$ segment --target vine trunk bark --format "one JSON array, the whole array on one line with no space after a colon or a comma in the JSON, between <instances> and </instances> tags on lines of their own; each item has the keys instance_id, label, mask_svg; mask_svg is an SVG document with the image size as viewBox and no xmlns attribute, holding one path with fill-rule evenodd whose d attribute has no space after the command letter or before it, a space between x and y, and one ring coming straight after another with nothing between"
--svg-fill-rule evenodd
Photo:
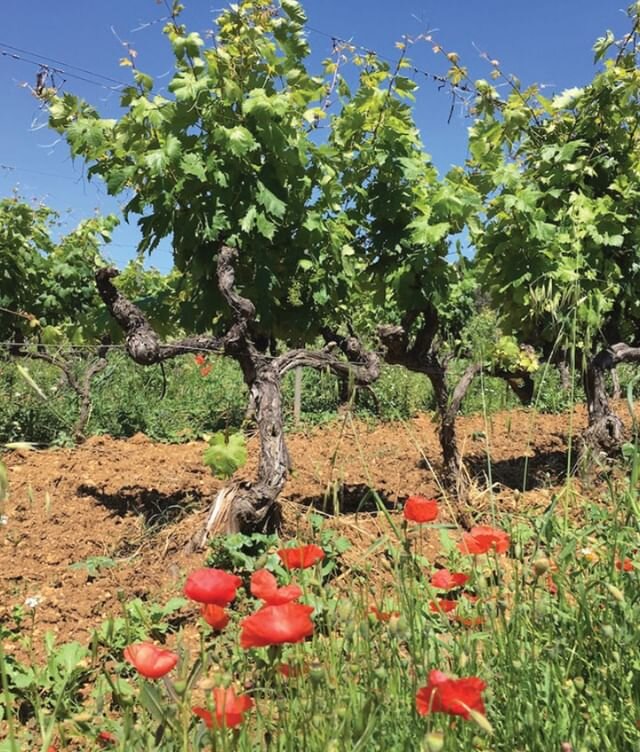
<instances>
[{"instance_id":1,"label":"vine trunk bark","mask_svg":"<svg viewBox=\"0 0 640 752\"><path fill-rule=\"evenodd\" d=\"M611 409L606 389L606 381L605 374L612 366L609 359L600 353L589 361L584 376L584 386L586 398L588 418L588 425L582 435L582 457L591 450L601 453L608 457L612 457L618 453L622 443L624 431L622 421Z\"/></svg>"},{"instance_id":2,"label":"vine trunk bark","mask_svg":"<svg viewBox=\"0 0 640 752\"><path fill-rule=\"evenodd\" d=\"M283 424L281 378L279 373L265 356L258 356L253 364L254 376L245 377L249 391L259 438L260 452L257 478L251 482L243 481L224 488L220 491L210 511L202 536L201 545L211 535L223 530L229 533L273 532L280 528L281 514L277 499L284 487L291 468L291 463L285 439Z\"/></svg>"}]
</instances>

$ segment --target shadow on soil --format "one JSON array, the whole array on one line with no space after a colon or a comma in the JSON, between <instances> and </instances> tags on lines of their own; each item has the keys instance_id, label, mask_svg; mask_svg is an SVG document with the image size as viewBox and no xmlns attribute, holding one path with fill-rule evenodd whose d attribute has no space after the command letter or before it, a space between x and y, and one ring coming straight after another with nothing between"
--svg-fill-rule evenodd
<instances>
[{"instance_id":1,"label":"shadow on soil","mask_svg":"<svg viewBox=\"0 0 640 752\"><path fill-rule=\"evenodd\" d=\"M532 457L517 457L491 462L491 480L513 490L530 490L562 484L566 480L568 452L558 450L540 453ZM487 457L466 457L465 463L470 475L475 479L488 483Z\"/></svg>"},{"instance_id":2,"label":"shadow on soil","mask_svg":"<svg viewBox=\"0 0 640 752\"><path fill-rule=\"evenodd\" d=\"M202 498L201 494L193 489L185 490L180 490L170 494L162 493L155 489L149 489L136 486L125 486L115 493L108 493L93 485L83 484L76 489L79 495L91 497L117 515L122 517L128 514L137 514L142 516L146 527L162 527L182 518L193 509L195 505L199 504Z\"/></svg>"},{"instance_id":3,"label":"shadow on soil","mask_svg":"<svg viewBox=\"0 0 640 752\"><path fill-rule=\"evenodd\" d=\"M323 495L303 497L299 497L294 500L303 505L312 507L326 514L337 515L365 513L370 514L377 514L381 511L378 504L382 503L386 509L393 510L398 507L387 498L384 492L372 489L365 484L344 484L329 487Z\"/></svg>"}]
</instances>

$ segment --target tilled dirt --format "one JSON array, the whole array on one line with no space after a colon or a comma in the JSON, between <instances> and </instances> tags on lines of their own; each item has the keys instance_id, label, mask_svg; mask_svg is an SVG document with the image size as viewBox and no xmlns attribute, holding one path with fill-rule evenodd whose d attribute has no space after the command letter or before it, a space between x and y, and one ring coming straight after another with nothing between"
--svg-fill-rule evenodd
<instances>
[{"instance_id":1,"label":"tilled dirt","mask_svg":"<svg viewBox=\"0 0 640 752\"><path fill-rule=\"evenodd\" d=\"M10 494L0 531L0 619L10 619L11 608L36 598L34 638L51 629L60 640L77 639L84 643L105 618L121 611L120 600L136 597L161 602L178 592L186 571L202 564L203 553L188 553L186 545L204 521L208 507L221 485L202 464L203 442L173 445L155 443L138 434L127 441L95 436L78 448L11 452L4 456L10 474ZM290 434L288 440L294 471L282 497L286 537L307 534L306 516L314 509L333 516L332 525L353 542L346 561L361 563L373 541L390 530L385 515L379 514L370 488L386 503L392 517L400 515L394 507L412 493L443 498L438 481L439 455L435 423L426 414L407 422L378 424L359 423L347 415L331 424ZM458 432L468 469L474 479L473 509L481 515L493 503L512 514L546 506L566 475L568 435L576 436L585 424L584 412L580 408L572 415L541 415L527 409L493 415L487 421L481 416L460 418ZM256 469L257 441L249 439L250 461L239 474L250 479ZM436 534L423 540L427 552L436 555ZM90 567L97 557L108 557L112 566ZM453 520L443 503L445 520Z\"/></svg>"}]
</instances>

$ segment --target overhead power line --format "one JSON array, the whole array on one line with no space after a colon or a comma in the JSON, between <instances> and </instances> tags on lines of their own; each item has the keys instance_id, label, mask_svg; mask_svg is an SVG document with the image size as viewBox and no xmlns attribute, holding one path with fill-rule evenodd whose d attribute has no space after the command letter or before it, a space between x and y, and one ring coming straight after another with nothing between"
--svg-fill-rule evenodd
<instances>
[{"instance_id":1,"label":"overhead power line","mask_svg":"<svg viewBox=\"0 0 640 752\"><path fill-rule=\"evenodd\" d=\"M16 171L29 173L49 177L67 180L76 181L81 178L70 177L71 176L54 173L46 172L18 166L4 164L0 163L0 170L8 172L14 172Z\"/></svg>"},{"instance_id":2,"label":"overhead power line","mask_svg":"<svg viewBox=\"0 0 640 752\"><path fill-rule=\"evenodd\" d=\"M41 70L68 78L72 78L112 91L127 85L122 82L110 85L94 79L90 79L85 76L54 66L40 60L33 59L4 48L0 45L0 56L17 61L33 65Z\"/></svg>"},{"instance_id":3,"label":"overhead power line","mask_svg":"<svg viewBox=\"0 0 640 752\"><path fill-rule=\"evenodd\" d=\"M68 69L75 70L88 75L122 86L128 85L123 82L109 76L104 75L91 70L68 63L42 54L17 47L0 41L0 46L8 50L18 53L27 55L38 58L47 62L57 65L61 65Z\"/></svg>"}]
</instances>

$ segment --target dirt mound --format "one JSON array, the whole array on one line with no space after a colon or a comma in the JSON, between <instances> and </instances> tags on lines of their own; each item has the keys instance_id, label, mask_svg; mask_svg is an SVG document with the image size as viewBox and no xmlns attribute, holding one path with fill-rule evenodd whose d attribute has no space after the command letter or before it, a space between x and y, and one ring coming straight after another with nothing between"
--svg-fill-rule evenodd
<instances>
[{"instance_id":1,"label":"dirt mound","mask_svg":"<svg viewBox=\"0 0 640 752\"><path fill-rule=\"evenodd\" d=\"M36 637L50 628L62 639L87 640L92 630L110 615L121 612L120 599L138 597L161 601L176 593L186 571L202 562L202 555L186 553L185 544L203 523L207 509L220 485L202 464L203 442L178 445L156 444L140 433L127 441L95 436L78 448L12 452L5 457L10 477L10 497L5 509L6 523L0 527L0 578L3 593L0 618L8 618L13 607L33 598L38 599L34 627ZM427 415L402 423L372 425L347 418L330 425L293 433L288 442L295 469L283 497L285 533L296 536L310 509L341 514L333 523L355 544L349 555L354 561L386 528L384 517L378 514L370 488L375 490L391 510L411 493L441 496L438 480L438 447L435 426ZM572 416L540 415L525 410L493 415L487 421L481 416L459 419L459 440L471 473L491 478L501 506L508 509L548 505L553 488L562 483L567 467L567 439L570 425L574 435L585 425L581 409ZM251 478L256 469L257 445L255 438L249 440L250 461L241 473ZM475 502L481 509L489 493L480 491ZM486 461L490 450L491 470Z\"/></svg>"}]
</instances>

